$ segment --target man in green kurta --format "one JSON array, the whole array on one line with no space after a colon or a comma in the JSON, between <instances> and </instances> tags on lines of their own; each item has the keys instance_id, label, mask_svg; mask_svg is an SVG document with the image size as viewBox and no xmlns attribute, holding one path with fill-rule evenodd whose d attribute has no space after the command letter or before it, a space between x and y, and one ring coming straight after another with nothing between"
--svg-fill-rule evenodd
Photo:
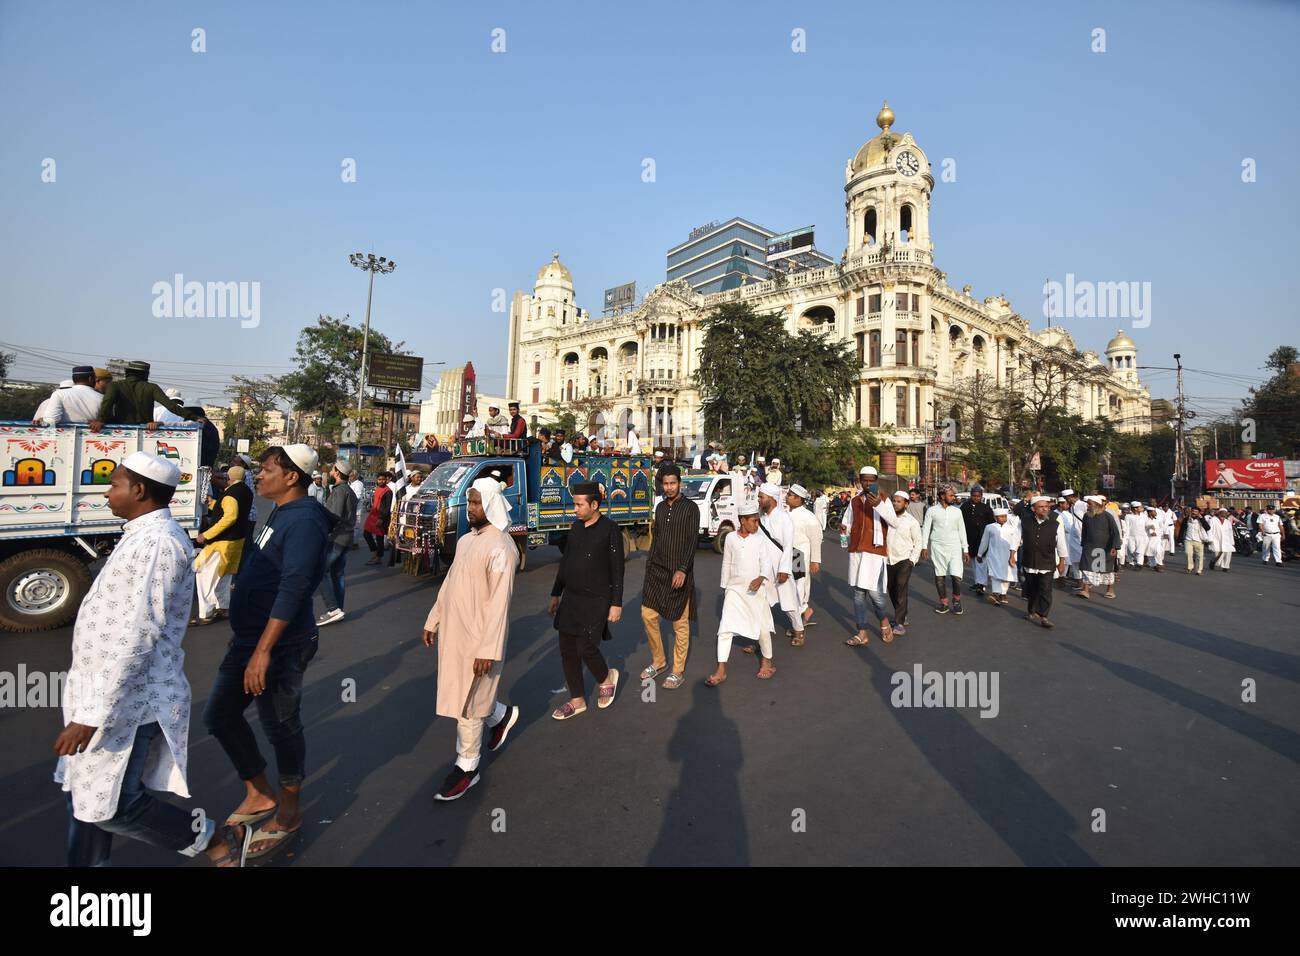
<instances>
[{"instance_id":1,"label":"man in green kurta","mask_svg":"<svg viewBox=\"0 0 1300 956\"><path fill-rule=\"evenodd\" d=\"M96 420L89 422L90 431L97 432L106 424L148 425L151 431L158 424L154 417L154 406L155 402L187 420L195 420L195 415L186 412L185 407L182 403L167 396L160 386L148 380L150 365L141 361L134 361L127 364L124 379L111 381L106 387Z\"/></svg>"}]
</instances>

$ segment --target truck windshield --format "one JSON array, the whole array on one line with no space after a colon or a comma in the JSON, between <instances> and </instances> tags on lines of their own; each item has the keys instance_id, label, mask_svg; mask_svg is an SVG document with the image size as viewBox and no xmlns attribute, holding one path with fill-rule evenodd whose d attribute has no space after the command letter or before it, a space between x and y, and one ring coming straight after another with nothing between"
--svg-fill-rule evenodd
<instances>
[{"instance_id":1,"label":"truck windshield","mask_svg":"<svg viewBox=\"0 0 1300 956\"><path fill-rule=\"evenodd\" d=\"M437 467L423 484L422 488L428 488L436 491L447 492L454 491L475 463L471 461L459 460L445 462Z\"/></svg>"},{"instance_id":2,"label":"truck windshield","mask_svg":"<svg viewBox=\"0 0 1300 956\"><path fill-rule=\"evenodd\" d=\"M702 500L709 486L711 479L707 478L693 480L689 479L682 482L682 494L686 497L695 500Z\"/></svg>"}]
</instances>

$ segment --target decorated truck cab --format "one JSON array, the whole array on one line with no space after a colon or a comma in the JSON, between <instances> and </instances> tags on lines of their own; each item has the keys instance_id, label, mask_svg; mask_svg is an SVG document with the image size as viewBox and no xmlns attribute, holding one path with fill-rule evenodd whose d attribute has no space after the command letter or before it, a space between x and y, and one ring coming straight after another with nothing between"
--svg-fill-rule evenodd
<instances>
[{"instance_id":1,"label":"decorated truck cab","mask_svg":"<svg viewBox=\"0 0 1300 956\"><path fill-rule=\"evenodd\" d=\"M596 481L606 490L601 512L623 528L625 551L635 550L637 539L648 532L652 514L652 459L647 456L608 456L575 454L571 463L543 459L540 443L535 439L512 440L485 438L456 442L451 459L438 466L423 483L416 494L404 499L399 509L396 546L404 553L429 556L431 566L453 560L457 541L469 532L465 501L473 481L491 476L506 485L502 493L509 511L508 531L519 545L521 570L525 567L527 550L549 544L562 547L574 517L571 487L579 482Z\"/></svg>"},{"instance_id":2,"label":"decorated truck cab","mask_svg":"<svg viewBox=\"0 0 1300 956\"><path fill-rule=\"evenodd\" d=\"M200 528L210 481L209 469L200 466L201 427L193 424L164 425L152 432L135 425L106 425L96 434L83 424L35 426L28 422L0 421L0 630L23 632L59 627L73 619L93 577L88 565L109 553L120 536L123 522L111 513L105 496L114 468L131 453L142 450L175 462L182 474L169 509L192 538Z\"/></svg>"}]
</instances>

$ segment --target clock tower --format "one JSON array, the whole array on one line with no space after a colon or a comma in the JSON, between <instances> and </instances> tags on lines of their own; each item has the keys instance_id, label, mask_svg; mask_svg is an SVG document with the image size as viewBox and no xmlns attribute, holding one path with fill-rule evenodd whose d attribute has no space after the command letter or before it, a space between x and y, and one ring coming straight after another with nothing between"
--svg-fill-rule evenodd
<instances>
[{"instance_id":1,"label":"clock tower","mask_svg":"<svg viewBox=\"0 0 1300 956\"><path fill-rule=\"evenodd\" d=\"M930 197L934 183L928 159L909 133L893 133L894 114L886 101L875 119L881 133L862 146L845 169L846 214L849 256L883 251L886 242L893 249L919 248L927 252L932 252L928 223Z\"/></svg>"}]
</instances>

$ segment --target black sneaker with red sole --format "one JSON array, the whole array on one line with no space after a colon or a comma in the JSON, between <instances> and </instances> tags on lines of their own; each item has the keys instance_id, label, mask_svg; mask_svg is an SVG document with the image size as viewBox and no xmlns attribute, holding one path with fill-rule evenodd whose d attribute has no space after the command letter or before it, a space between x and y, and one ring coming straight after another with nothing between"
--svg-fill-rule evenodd
<instances>
[{"instance_id":1,"label":"black sneaker with red sole","mask_svg":"<svg viewBox=\"0 0 1300 956\"><path fill-rule=\"evenodd\" d=\"M503 746L510 731L518 721L520 714L519 706L510 706L503 718L491 731L487 746L490 751L495 752Z\"/></svg>"},{"instance_id":2,"label":"black sneaker with red sole","mask_svg":"<svg viewBox=\"0 0 1300 956\"><path fill-rule=\"evenodd\" d=\"M479 782L480 776L478 770L468 772L457 766L453 766L441 789L434 795L434 799L440 801L453 801L463 796L466 791Z\"/></svg>"}]
</instances>

